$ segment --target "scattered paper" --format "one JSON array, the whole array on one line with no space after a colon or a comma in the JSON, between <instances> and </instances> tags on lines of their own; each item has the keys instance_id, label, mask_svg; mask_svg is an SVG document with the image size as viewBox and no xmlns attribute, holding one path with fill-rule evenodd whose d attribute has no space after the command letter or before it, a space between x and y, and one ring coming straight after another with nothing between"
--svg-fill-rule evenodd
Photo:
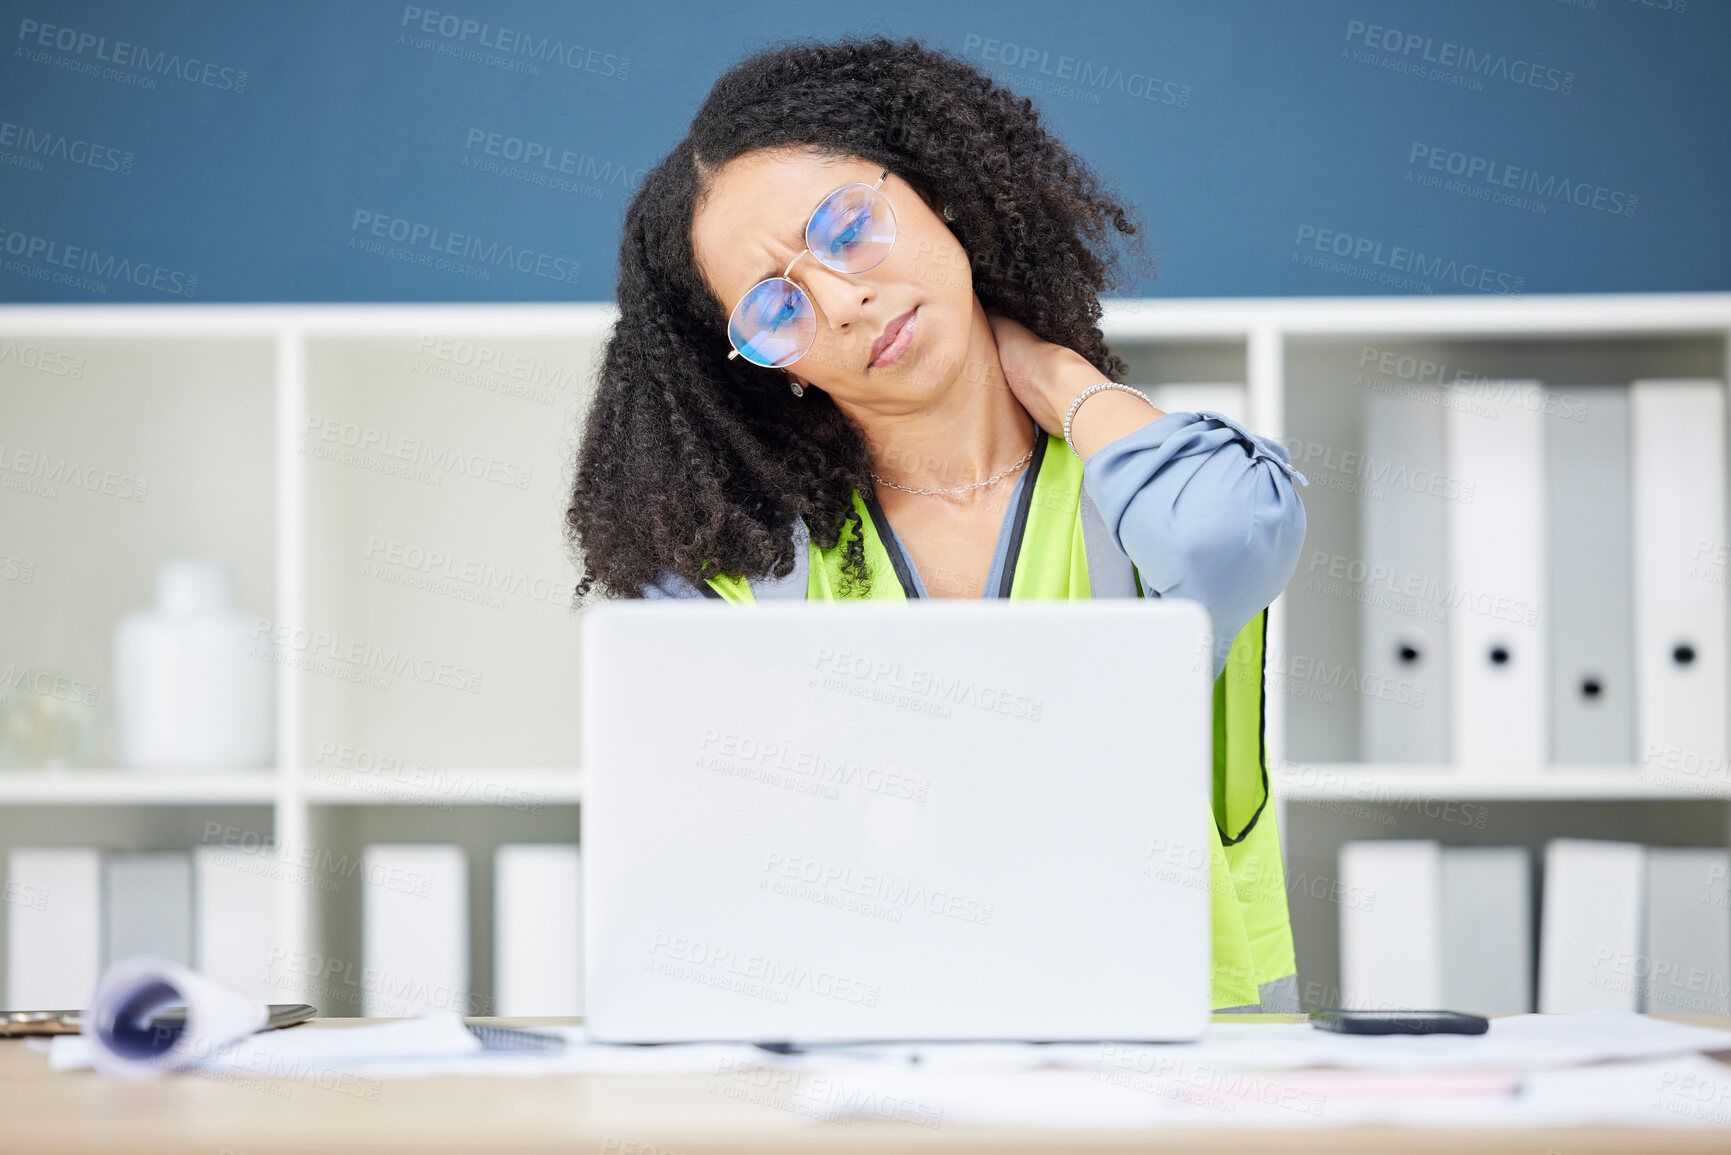
<instances>
[{"instance_id":1,"label":"scattered paper","mask_svg":"<svg viewBox=\"0 0 1731 1155\"><path fill-rule=\"evenodd\" d=\"M1491 1020L1489 1031L1480 1035L1349 1035L1323 1031L1304 1023L1214 1023L1197 1042L1160 1044L1120 1043L949 1043L878 1047L813 1047L804 1052L812 1063L858 1050L912 1059L930 1068L1020 1070L1042 1067L1115 1070L1147 1075L1200 1065L1239 1070L1274 1071L1332 1067L1387 1071L1494 1070L1524 1071L1605 1061L1731 1050L1731 1030L1693 1026L1622 1011L1601 1010L1562 1014L1508 1016Z\"/></svg>"},{"instance_id":2,"label":"scattered paper","mask_svg":"<svg viewBox=\"0 0 1731 1155\"><path fill-rule=\"evenodd\" d=\"M1562 1014L1531 1014L1492 1018L1488 1031L1480 1035L1350 1035L1319 1030L1306 1024L1214 1023L1199 1042L1112 1048L1112 1044L1092 1045L1093 1059L1123 1065L1128 1054L1137 1062L1190 1061L1250 1070L1287 1070L1311 1067L1336 1067L1413 1070L1482 1069L1530 1070L1614 1060L1731 1050L1731 1030L1694 1026L1623 1011L1599 1010Z\"/></svg>"},{"instance_id":3,"label":"scattered paper","mask_svg":"<svg viewBox=\"0 0 1731 1155\"><path fill-rule=\"evenodd\" d=\"M994 1126L1264 1128L1375 1125L1436 1128L1516 1128L1599 1125L1662 1128L1731 1127L1731 1068L1701 1054L1731 1049L1731 1032L1612 1011L1496 1018L1483 1036L1352 1036L1320 1031L1305 1024L1214 1023L1199 1042L1181 1044L904 1043L815 1046L779 1053L744 1044L629 1045L591 1042L581 1026L534 1028L566 1040L561 1052L487 1051L453 1012L358 1026L314 1025L250 1034L207 1048L168 1049L178 1067L214 1074L314 1080L578 1074L709 1074L727 1085L755 1083L752 1072L779 1068L772 1082L791 1109L810 1120L891 1119L928 1128L954 1123ZM53 1070L115 1066L98 1034L54 1037L48 1048ZM211 993L160 967L154 973L173 979L191 1007ZM195 1023L231 1024L238 1020L188 1015L189 1031ZM160 1074L163 1059L134 1059Z\"/></svg>"},{"instance_id":4,"label":"scattered paper","mask_svg":"<svg viewBox=\"0 0 1731 1155\"><path fill-rule=\"evenodd\" d=\"M487 1051L455 1012L440 1012L408 1019L354 1026L305 1025L254 1034L211 1050L186 1069L300 1079L321 1078L340 1071L379 1079L443 1075L482 1075L714 1073L753 1064L776 1065L783 1058L747 1045L672 1045L638 1046L588 1043L581 1026L534 1028L567 1041L564 1050L555 1052ZM48 1041L51 1070L74 1070L94 1066L96 1050L84 1035L64 1035Z\"/></svg>"},{"instance_id":5,"label":"scattered paper","mask_svg":"<svg viewBox=\"0 0 1731 1155\"><path fill-rule=\"evenodd\" d=\"M816 1120L897 1119L929 1126L1169 1128L1224 1129L1287 1129L1376 1125L1432 1129L1517 1129L1596 1126L1683 1129L1731 1127L1731 1068L1694 1053L1657 1060L1603 1063L1585 1067L1531 1072L1514 1078L1504 1073L1445 1072L1379 1085L1364 1072L1348 1070L1258 1073L1203 1066L1161 1077L1113 1076L1061 1069L1027 1071L932 1069L848 1070L809 1075L797 1091L800 1113Z\"/></svg>"}]
</instances>

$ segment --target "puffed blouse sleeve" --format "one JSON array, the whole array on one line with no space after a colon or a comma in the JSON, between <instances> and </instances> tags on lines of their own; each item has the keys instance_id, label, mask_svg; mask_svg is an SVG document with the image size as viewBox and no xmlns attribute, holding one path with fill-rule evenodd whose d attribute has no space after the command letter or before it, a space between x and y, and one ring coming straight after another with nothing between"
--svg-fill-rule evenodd
<instances>
[{"instance_id":1,"label":"puffed blouse sleeve","mask_svg":"<svg viewBox=\"0 0 1731 1155\"><path fill-rule=\"evenodd\" d=\"M1119 549L1132 560L1147 585L1161 596L1194 598L1206 608L1214 625L1216 677L1239 630L1279 594L1295 572L1305 535L1306 515L1294 485L1308 485L1307 479L1291 466L1288 448L1212 411L1173 411L1092 453L1084 467L1083 482Z\"/></svg>"}]
</instances>

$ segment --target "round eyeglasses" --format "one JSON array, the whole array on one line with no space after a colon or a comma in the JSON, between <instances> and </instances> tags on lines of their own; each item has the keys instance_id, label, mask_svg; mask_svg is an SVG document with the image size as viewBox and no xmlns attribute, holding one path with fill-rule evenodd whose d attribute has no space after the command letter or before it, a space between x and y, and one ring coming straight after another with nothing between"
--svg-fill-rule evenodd
<instances>
[{"instance_id":1,"label":"round eyeglasses","mask_svg":"<svg viewBox=\"0 0 1731 1155\"><path fill-rule=\"evenodd\" d=\"M817 324L814 309L805 292L786 275L808 251L822 264L839 272L862 273L875 267L885 258L895 238L895 219L890 203L877 191L890 172L887 168L874 184L850 183L831 191L812 212L804 231L805 249L791 260L782 275L763 279L746 292L732 310L727 331L734 350L727 357L741 356L755 364L770 368L786 367L807 354L815 340Z\"/></svg>"}]
</instances>

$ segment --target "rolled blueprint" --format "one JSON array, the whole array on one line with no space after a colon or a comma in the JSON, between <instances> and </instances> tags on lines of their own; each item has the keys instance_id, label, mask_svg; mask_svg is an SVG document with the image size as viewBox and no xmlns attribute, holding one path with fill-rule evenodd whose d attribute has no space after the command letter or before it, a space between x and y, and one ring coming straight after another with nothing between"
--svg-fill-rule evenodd
<instances>
[{"instance_id":1,"label":"rolled blueprint","mask_svg":"<svg viewBox=\"0 0 1731 1155\"><path fill-rule=\"evenodd\" d=\"M104 1074L145 1080L175 1070L204 1063L265 1026L269 1015L267 1006L239 989L219 983L177 963L155 956L135 956L115 962L103 973L82 1022L82 1034L89 1040L92 1064ZM171 1007L185 1007L184 1021L155 1022L157 1015Z\"/></svg>"}]
</instances>

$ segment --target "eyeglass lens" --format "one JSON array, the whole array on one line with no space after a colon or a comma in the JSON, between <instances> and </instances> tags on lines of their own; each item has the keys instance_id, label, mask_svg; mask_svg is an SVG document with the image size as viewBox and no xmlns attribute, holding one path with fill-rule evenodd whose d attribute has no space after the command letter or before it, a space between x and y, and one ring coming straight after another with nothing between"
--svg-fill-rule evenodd
<instances>
[{"instance_id":1,"label":"eyeglass lens","mask_svg":"<svg viewBox=\"0 0 1731 1155\"><path fill-rule=\"evenodd\" d=\"M838 271L857 273L876 267L888 253L895 236L895 218L887 202L868 184L851 184L833 192L816 208L808 223L804 239L813 256L823 264ZM815 339L817 318L808 298L798 285L783 276L759 281L737 304L729 320L729 337L742 356L756 364L771 368L788 365L806 353Z\"/></svg>"}]
</instances>

